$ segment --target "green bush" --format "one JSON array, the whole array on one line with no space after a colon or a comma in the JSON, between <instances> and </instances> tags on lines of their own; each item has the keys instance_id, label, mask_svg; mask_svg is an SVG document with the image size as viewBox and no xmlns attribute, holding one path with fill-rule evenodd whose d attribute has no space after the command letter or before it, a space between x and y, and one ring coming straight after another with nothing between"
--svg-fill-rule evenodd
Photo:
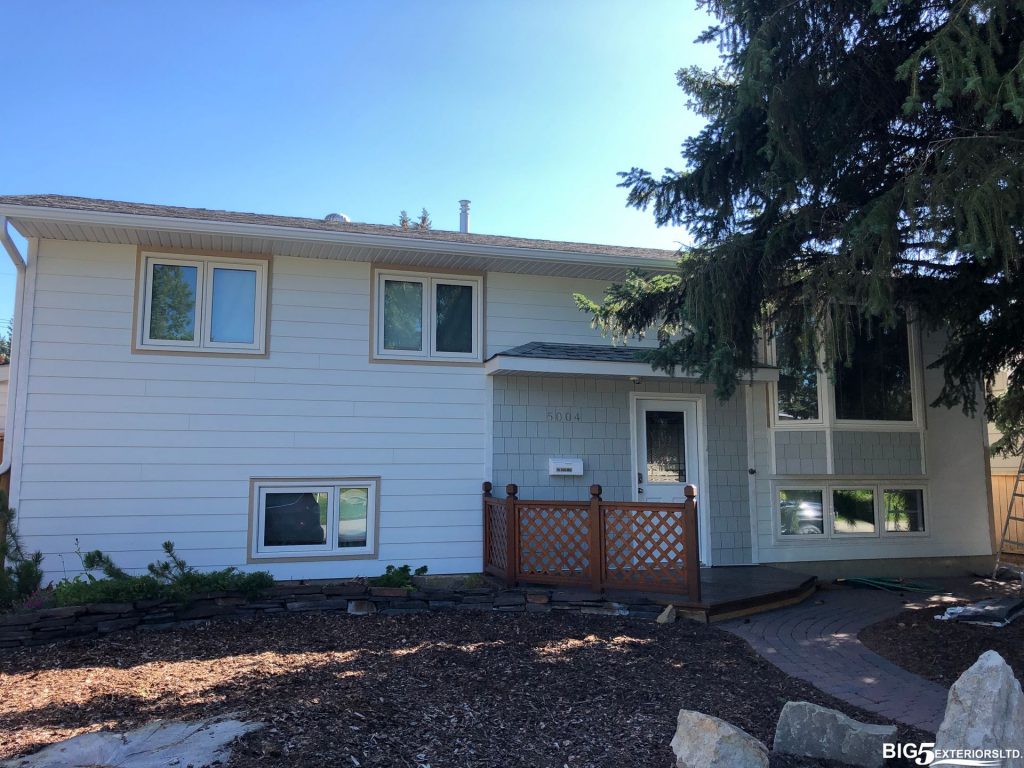
<instances>
[{"instance_id":1,"label":"green bush","mask_svg":"<svg viewBox=\"0 0 1024 768\"><path fill-rule=\"evenodd\" d=\"M148 575L132 575L117 566L109 556L99 550L79 554L86 573L75 578L62 580L54 587L54 599L58 607L91 603L132 602L138 600L162 598L185 602L204 593L223 591L239 592L250 598L255 598L275 582L268 572L243 573L231 568L210 572L200 572L189 566L175 553L173 541L162 544L168 560L159 560L147 566ZM88 571L99 570L105 578L98 578Z\"/></svg>"},{"instance_id":2,"label":"green bush","mask_svg":"<svg viewBox=\"0 0 1024 768\"><path fill-rule=\"evenodd\" d=\"M388 565L384 575L369 579L370 586L378 587L407 588L413 588L412 577L425 575L428 570L427 566L422 566L418 568L413 573L408 563L397 568L392 565Z\"/></svg>"},{"instance_id":3,"label":"green bush","mask_svg":"<svg viewBox=\"0 0 1024 768\"><path fill-rule=\"evenodd\" d=\"M38 592L43 578L42 564L42 556L41 552L25 553L15 523L15 510L8 506L8 497L6 491L0 490L0 611L19 607L29 598Z\"/></svg>"}]
</instances>

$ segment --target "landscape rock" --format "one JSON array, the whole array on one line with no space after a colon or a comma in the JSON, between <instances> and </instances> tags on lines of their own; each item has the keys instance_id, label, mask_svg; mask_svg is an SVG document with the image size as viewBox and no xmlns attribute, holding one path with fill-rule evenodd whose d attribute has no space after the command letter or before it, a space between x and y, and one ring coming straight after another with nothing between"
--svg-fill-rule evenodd
<instances>
[{"instance_id":1,"label":"landscape rock","mask_svg":"<svg viewBox=\"0 0 1024 768\"><path fill-rule=\"evenodd\" d=\"M677 618L677 612L675 606L671 605L667 605L656 618L656 622L660 624L667 624L674 623Z\"/></svg>"},{"instance_id":2,"label":"landscape rock","mask_svg":"<svg viewBox=\"0 0 1024 768\"><path fill-rule=\"evenodd\" d=\"M228 719L192 722L155 721L139 729L123 733L104 731L82 734L65 741L52 744L33 754L0 763L0 768L91 768L110 766L121 768L162 768L188 766L199 768L226 763L230 756L229 743L239 736L264 726L260 723L250 723Z\"/></svg>"},{"instance_id":3,"label":"landscape rock","mask_svg":"<svg viewBox=\"0 0 1024 768\"><path fill-rule=\"evenodd\" d=\"M996 651L988 650L950 687L944 719L936 735L935 750L1018 748L1024 747L1024 694L1010 667ZM1003 760L1002 765L1008 768L1019 768L1024 765L1024 758Z\"/></svg>"},{"instance_id":4,"label":"landscape rock","mask_svg":"<svg viewBox=\"0 0 1024 768\"><path fill-rule=\"evenodd\" d=\"M377 612L377 607L375 603L367 600L352 600L348 602L347 613L353 615L365 615L372 614Z\"/></svg>"},{"instance_id":5,"label":"landscape rock","mask_svg":"<svg viewBox=\"0 0 1024 768\"><path fill-rule=\"evenodd\" d=\"M675 768L768 768L769 756L766 746L744 731L718 718L695 711L683 709L679 712L676 731L670 745L676 757Z\"/></svg>"},{"instance_id":6,"label":"landscape rock","mask_svg":"<svg viewBox=\"0 0 1024 768\"><path fill-rule=\"evenodd\" d=\"M883 744L897 741L897 728L892 725L875 725L859 722L838 711L806 702L790 701L784 706L777 725L773 746L774 752L834 761L870 768L883 765Z\"/></svg>"}]
</instances>

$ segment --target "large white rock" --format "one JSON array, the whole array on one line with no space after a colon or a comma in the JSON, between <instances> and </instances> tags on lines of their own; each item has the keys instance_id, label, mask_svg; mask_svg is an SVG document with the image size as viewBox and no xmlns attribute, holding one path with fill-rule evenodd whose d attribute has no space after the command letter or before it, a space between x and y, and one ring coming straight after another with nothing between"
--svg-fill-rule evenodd
<instances>
[{"instance_id":1,"label":"large white rock","mask_svg":"<svg viewBox=\"0 0 1024 768\"><path fill-rule=\"evenodd\" d=\"M883 765L883 744L897 742L897 727L889 726L867 724L855 720L838 711L806 702L790 702L784 706L778 722L772 749L777 753L802 756L835 761L866 768L875 768Z\"/></svg>"},{"instance_id":2,"label":"large white rock","mask_svg":"<svg viewBox=\"0 0 1024 768\"><path fill-rule=\"evenodd\" d=\"M59 743L52 744L31 755L2 762L0 768L181 768L188 766L199 768L226 763L230 757L229 743L239 736L262 727L261 723L214 719L194 722L155 721L139 729L123 733L104 731L83 734Z\"/></svg>"},{"instance_id":3,"label":"large white rock","mask_svg":"<svg viewBox=\"0 0 1024 768\"><path fill-rule=\"evenodd\" d=\"M769 761L768 751L764 744L740 729L718 718L695 711L682 709L678 714L676 732L670 744L676 757L676 768L767 768Z\"/></svg>"},{"instance_id":4,"label":"large white rock","mask_svg":"<svg viewBox=\"0 0 1024 768\"><path fill-rule=\"evenodd\" d=\"M944 719L936 735L935 750L980 749L1013 749L1024 750L1024 693L1011 668L997 652L990 650L981 655L976 663L962 674L949 691ZM1006 759L1000 764L1006 768L1022 768L1024 759Z\"/></svg>"}]
</instances>

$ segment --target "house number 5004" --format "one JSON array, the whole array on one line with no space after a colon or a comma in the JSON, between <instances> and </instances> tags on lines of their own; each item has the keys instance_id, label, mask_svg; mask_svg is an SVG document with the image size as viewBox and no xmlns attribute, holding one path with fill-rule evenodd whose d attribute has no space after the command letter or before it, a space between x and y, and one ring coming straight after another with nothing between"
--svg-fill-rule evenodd
<instances>
[{"instance_id":1,"label":"house number 5004","mask_svg":"<svg viewBox=\"0 0 1024 768\"><path fill-rule=\"evenodd\" d=\"M547 421L552 422L558 422L581 421L581 412L578 410L571 409L569 410L551 410L547 411Z\"/></svg>"}]
</instances>

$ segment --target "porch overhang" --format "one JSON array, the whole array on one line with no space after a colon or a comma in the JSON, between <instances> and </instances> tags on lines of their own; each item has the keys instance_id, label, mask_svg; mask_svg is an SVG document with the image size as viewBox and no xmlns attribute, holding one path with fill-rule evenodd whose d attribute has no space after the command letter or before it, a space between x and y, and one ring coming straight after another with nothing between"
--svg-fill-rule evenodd
<instances>
[{"instance_id":1,"label":"porch overhang","mask_svg":"<svg viewBox=\"0 0 1024 768\"><path fill-rule=\"evenodd\" d=\"M492 355L483 365L488 376L581 376L611 378L673 379L687 381L699 380L701 374L691 370L679 371L674 374L654 370L649 363L637 359L639 349L596 345L580 345L536 342L532 342ZM770 366L756 368L744 381L778 382L778 369Z\"/></svg>"}]
</instances>

